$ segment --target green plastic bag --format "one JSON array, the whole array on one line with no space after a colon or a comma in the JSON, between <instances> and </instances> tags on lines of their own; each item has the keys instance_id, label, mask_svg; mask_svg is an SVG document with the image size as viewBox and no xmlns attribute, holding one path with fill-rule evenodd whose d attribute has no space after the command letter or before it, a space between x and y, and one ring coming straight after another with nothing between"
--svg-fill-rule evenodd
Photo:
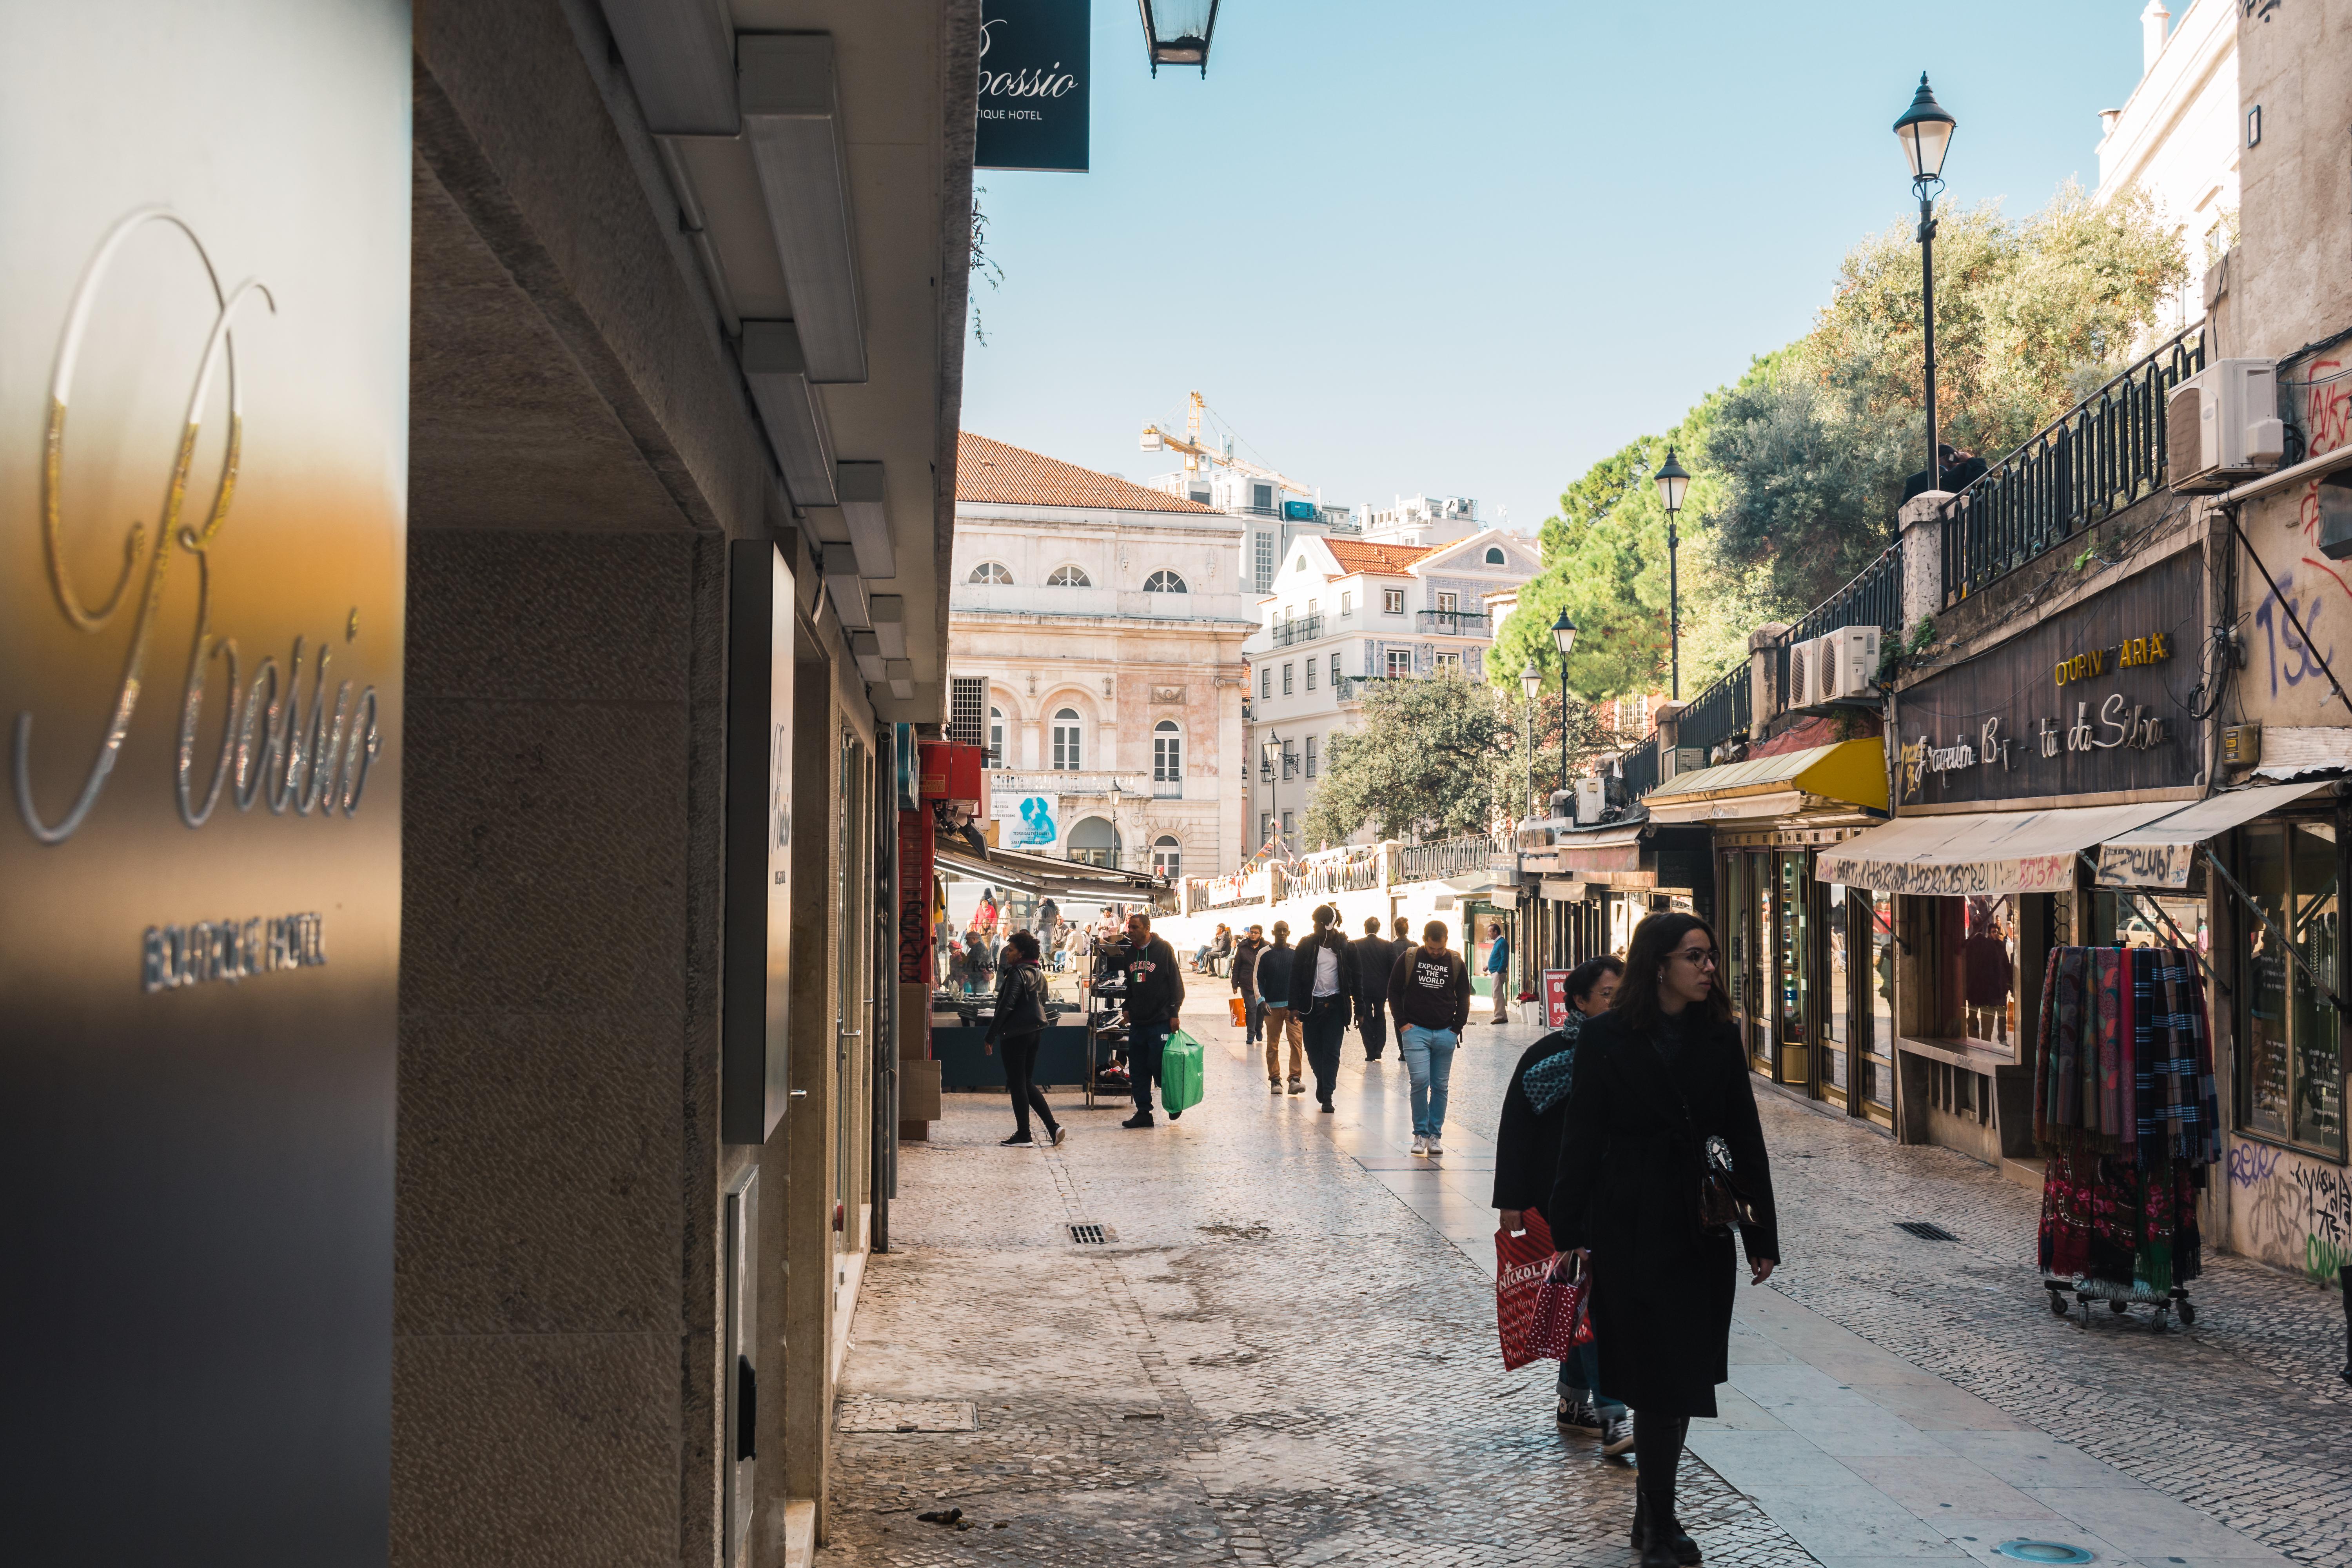
<instances>
[{"instance_id":1,"label":"green plastic bag","mask_svg":"<svg viewBox=\"0 0 2352 1568\"><path fill-rule=\"evenodd\" d=\"M1163 1048L1160 1078L1162 1108L1171 1114L1182 1111L1200 1102L1203 1093L1203 1053L1200 1042L1180 1028L1171 1034Z\"/></svg>"}]
</instances>

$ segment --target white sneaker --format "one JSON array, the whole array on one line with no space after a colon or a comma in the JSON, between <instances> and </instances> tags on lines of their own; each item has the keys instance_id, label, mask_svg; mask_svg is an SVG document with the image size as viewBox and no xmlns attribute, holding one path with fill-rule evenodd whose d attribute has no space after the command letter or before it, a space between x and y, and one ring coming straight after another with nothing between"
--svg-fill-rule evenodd
<instances>
[{"instance_id":1,"label":"white sneaker","mask_svg":"<svg viewBox=\"0 0 2352 1568\"><path fill-rule=\"evenodd\" d=\"M1412 1142L1410 1152L1414 1155L1423 1155L1430 1152L1427 1141L1420 1136L1415 1136Z\"/></svg>"},{"instance_id":2,"label":"white sneaker","mask_svg":"<svg viewBox=\"0 0 2352 1568\"><path fill-rule=\"evenodd\" d=\"M1433 1139L1426 1142L1425 1152L1431 1156L1437 1156L1442 1154L1442 1147L1436 1140Z\"/></svg>"}]
</instances>

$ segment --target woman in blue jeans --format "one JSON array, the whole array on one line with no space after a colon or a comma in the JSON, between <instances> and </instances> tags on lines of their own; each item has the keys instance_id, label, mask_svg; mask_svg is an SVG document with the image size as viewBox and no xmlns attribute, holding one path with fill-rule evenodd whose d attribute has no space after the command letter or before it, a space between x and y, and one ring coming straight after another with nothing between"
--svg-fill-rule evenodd
<instances>
[{"instance_id":1,"label":"woman in blue jeans","mask_svg":"<svg viewBox=\"0 0 2352 1568\"><path fill-rule=\"evenodd\" d=\"M1410 1100L1413 1127L1412 1154L1442 1154L1442 1134L1453 1056L1470 1010L1471 986L1466 963L1446 946L1448 929L1444 922L1432 920L1424 926L1423 945L1401 952L1391 976L1388 999L1399 1027L1400 1049L1410 1077Z\"/></svg>"}]
</instances>

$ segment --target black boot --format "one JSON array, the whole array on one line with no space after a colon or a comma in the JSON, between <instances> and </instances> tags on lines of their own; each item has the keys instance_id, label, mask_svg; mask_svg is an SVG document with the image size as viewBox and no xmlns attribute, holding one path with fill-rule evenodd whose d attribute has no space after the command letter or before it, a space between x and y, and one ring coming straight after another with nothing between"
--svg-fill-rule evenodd
<instances>
[{"instance_id":1,"label":"black boot","mask_svg":"<svg viewBox=\"0 0 2352 1568\"><path fill-rule=\"evenodd\" d=\"M1634 1412L1637 1464L1637 1509L1632 1543L1640 1551L1641 1568L1687 1568L1702 1560L1698 1546L1680 1527L1675 1512L1675 1476L1687 1429L1685 1418L1649 1415Z\"/></svg>"},{"instance_id":2,"label":"black boot","mask_svg":"<svg viewBox=\"0 0 2352 1568\"><path fill-rule=\"evenodd\" d=\"M1669 1563L1688 1568L1702 1562L1702 1553L1696 1542L1679 1525L1671 1510L1665 1511L1665 1529L1654 1532L1666 1557L1654 1559L1650 1547L1653 1534L1648 1494L1637 1490L1637 1507L1630 1540L1634 1548L1642 1552L1643 1568L1662 1568Z\"/></svg>"}]
</instances>

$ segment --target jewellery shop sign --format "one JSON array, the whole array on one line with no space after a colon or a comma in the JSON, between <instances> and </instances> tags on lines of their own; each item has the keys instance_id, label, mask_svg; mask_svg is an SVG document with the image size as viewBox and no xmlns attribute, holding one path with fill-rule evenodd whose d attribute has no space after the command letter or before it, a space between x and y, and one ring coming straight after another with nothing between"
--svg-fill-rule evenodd
<instances>
[{"instance_id":1,"label":"jewellery shop sign","mask_svg":"<svg viewBox=\"0 0 2352 1568\"><path fill-rule=\"evenodd\" d=\"M1924 805L2094 804L2090 798L2195 785L2199 770L2197 729L2188 711L2199 668L2202 555L2189 548L2073 607L2042 619L2011 639L1906 690L1895 700L1897 809Z\"/></svg>"}]
</instances>

